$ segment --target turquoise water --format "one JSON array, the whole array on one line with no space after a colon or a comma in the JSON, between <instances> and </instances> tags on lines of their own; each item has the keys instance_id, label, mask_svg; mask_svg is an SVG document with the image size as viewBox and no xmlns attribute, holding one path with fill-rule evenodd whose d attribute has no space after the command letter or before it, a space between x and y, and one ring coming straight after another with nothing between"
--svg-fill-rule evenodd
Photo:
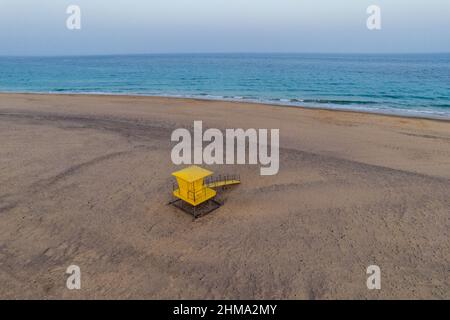
<instances>
[{"instance_id":1,"label":"turquoise water","mask_svg":"<svg viewBox=\"0 0 450 320\"><path fill-rule=\"evenodd\" d=\"M7 92L99 93L134 94L246 101L287 105L358 110L364 111L450 118L450 54L399 55L307 54L178 54L170 55L89 56L83 57L0 57L0 91Z\"/></svg>"}]
</instances>

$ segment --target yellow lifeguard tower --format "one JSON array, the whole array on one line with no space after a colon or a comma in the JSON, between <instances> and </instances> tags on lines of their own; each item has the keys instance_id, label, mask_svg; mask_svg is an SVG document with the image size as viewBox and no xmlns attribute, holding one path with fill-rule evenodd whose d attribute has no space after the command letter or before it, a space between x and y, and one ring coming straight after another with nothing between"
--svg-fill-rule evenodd
<instances>
[{"instance_id":1,"label":"yellow lifeguard tower","mask_svg":"<svg viewBox=\"0 0 450 320\"><path fill-rule=\"evenodd\" d=\"M199 205L216 196L216 191L206 186L204 182L205 178L210 176L214 173L210 171L197 166L192 166L171 174L175 176L178 184L178 188L173 191L173 195L178 198L190 204L195 207Z\"/></svg>"},{"instance_id":2,"label":"yellow lifeguard tower","mask_svg":"<svg viewBox=\"0 0 450 320\"><path fill-rule=\"evenodd\" d=\"M198 166L191 166L171 174L177 179L177 186L174 185L173 190L173 195L176 199L170 202L169 203L191 214L196 218L200 215L206 214L220 207L222 204L214 199L218 193L213 188L224 187L240 183L240 177L236 175L228 176L220 176L216 178L212 178L213 172L202 168ZM196 208L202 209L197 211Z\"/></svg>"}]
</instances>

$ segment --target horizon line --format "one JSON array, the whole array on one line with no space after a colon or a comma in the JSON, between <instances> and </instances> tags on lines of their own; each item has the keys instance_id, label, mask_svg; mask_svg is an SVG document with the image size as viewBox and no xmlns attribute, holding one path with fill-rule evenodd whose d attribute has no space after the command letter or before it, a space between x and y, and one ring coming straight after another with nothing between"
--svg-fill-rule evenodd
<instances>
[{"instance_id":1,"label":"horizon line","mask_svg":"<svg viewBox=\"0 0 450 320\"><path fill-rule=\"evenodd\" d=\"M221 55L244 54L272 54L287 55L291 54L318 55L360 55L417 55L450 54L450 51L422 52L349 52L314 52L288 51L284 52L256 51L216 52L206 52L166 52L132 53L93 53L71 54L0 54L0 58L8 58L6 57L15 58L23 58L66 57L89 57L122 56L170 55L195 55L214 54Z\"/></svg>"}]
</instances>

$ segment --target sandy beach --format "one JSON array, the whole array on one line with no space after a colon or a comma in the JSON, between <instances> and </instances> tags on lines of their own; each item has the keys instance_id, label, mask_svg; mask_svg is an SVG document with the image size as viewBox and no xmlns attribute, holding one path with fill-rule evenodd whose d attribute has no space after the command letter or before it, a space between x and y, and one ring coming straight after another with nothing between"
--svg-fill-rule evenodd
<instances>
[{"instance_id":1,"label":"sandy beach","mask_svg":"<svg viewBox=\"0 0 450 320\"><path fill-rule=\"evenodd\" d=\"M0 298L125 299L133 298L156 299L372 299L413 298L450 299L450 122L446 121L335 111L228 102L132 96L0 94ZM167 204L171 197L173 171L181 169L171 163L171 132L177 128L191 128L194 120L201 120L206 128L280 128L280 172L274 176L260 176L258 165L203 166L217 173L239 173L243 184L220 193L225 205L216 211L195 221L189 215ZM66 287L66 268L73 263L81 267L83 289L70 291ZM382 290L367 290L366 268L374 264L381 267Z\"/></svg>"}]
</instances>

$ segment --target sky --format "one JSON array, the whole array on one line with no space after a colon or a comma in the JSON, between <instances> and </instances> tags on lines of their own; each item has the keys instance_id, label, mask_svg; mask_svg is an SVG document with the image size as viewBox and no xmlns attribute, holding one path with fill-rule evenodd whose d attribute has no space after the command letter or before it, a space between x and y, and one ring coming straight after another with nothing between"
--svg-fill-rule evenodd
<instances>
[{"instance_id":1,"label":"sky","mask_svg":"<svg viewBox=\"0 0 450 320\"><path fill-rule=\"evenodd\" d=\"M444 0L146 0L0 0L0 55L80 55L113 54L174 53L246 52L310 52L333 53L399 53L450 52L450 0ZM81 10L81 30L69 30L66 26L67 15L66 10L69 5L78 5ZM381 9L381 30L367 30L366 21L369 16L366 11L370 5L378 5Z\"/></svg>"}]
</instances>

